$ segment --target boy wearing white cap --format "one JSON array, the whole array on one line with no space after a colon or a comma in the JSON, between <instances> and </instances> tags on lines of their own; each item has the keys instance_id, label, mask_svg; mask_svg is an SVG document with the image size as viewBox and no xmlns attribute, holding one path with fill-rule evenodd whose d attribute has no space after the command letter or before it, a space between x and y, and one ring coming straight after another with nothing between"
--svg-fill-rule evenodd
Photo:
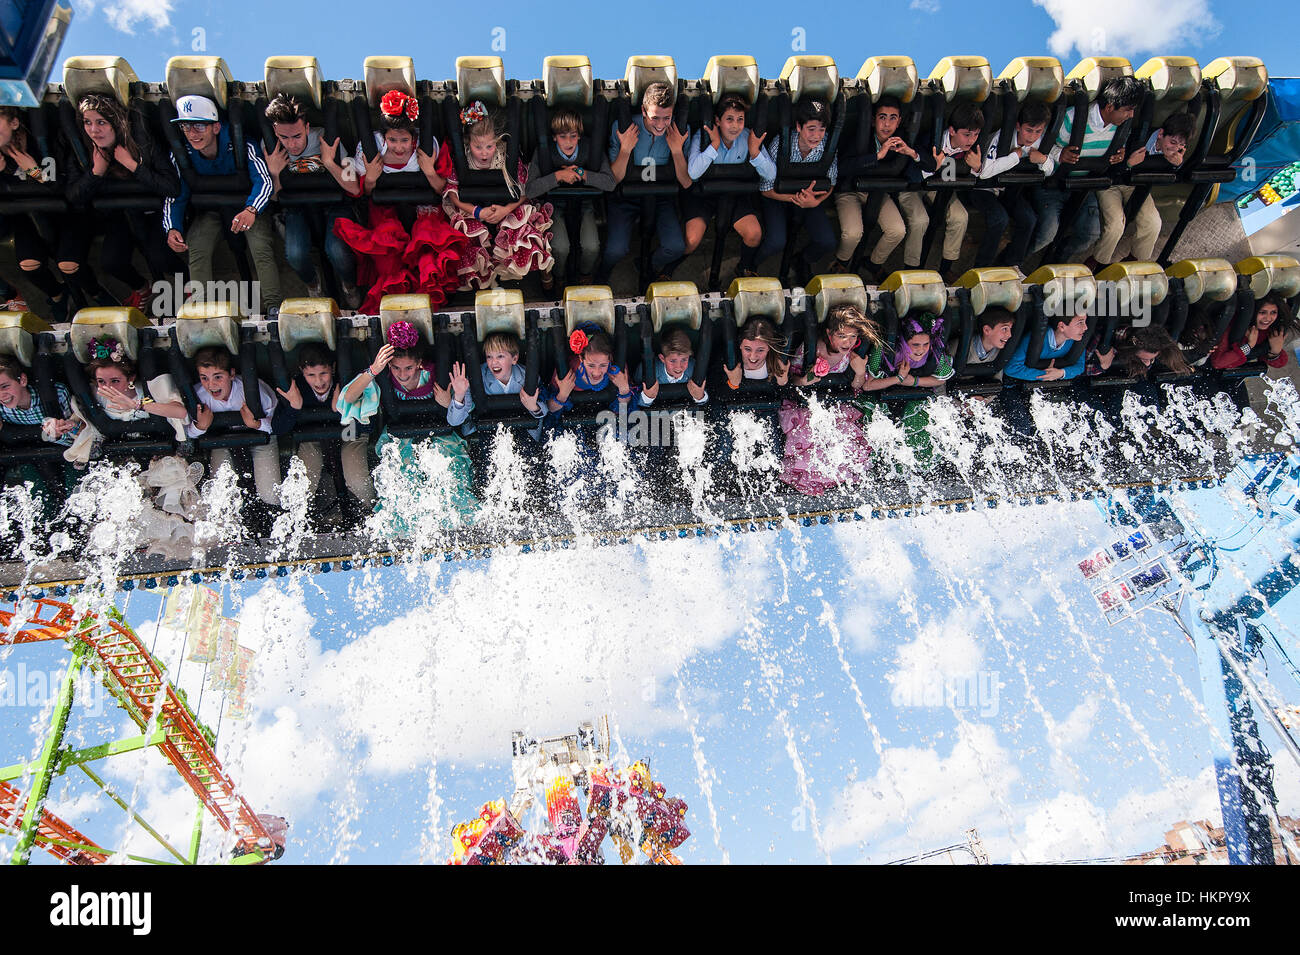
<instances>
[{"instance_id":1,"label":"boy wearing white cap","mask_svg":"<svg viewBox=\"0 0 1300 955\"><path fill-rule=\"evenodd\" d=\"M272 197L273 183L257 146L251 140L247 144L247 170L252 185L243 209L196 210L187 226L185 220L193 185L192 178L182 174L180 196L164 202L163 224L169 246L177 253L188 253L190 278L204 289L213 288L213 259L217 240L224 228L246 238L261 291L261 310L267 315L276 315L281 299L279 269L274 255L273 232L270 222L261 214ZM237 169L234 148L229 132L221 125L215 104L204 96L188 95L176 100L177 116L174 120L184 137L193 177L236 175ZM180 170L173 154L172 163Z\"/></svg>"}]
</instances>

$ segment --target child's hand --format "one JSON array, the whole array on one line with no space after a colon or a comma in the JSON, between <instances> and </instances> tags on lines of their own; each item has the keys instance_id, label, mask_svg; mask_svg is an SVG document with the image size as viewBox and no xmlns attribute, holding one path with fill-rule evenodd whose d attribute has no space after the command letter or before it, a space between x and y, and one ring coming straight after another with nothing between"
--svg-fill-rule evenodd
<instances>
[{"instance_id":1,"label":"child's hand","mask_svg":"<svg viewBox=\"0 0 1300 955\"><path fill-rule=\"evenodd\" d=\"M1037 165L1041 165L1047 161L1048 155L1035 148L1031 148L1028 157L1031 163Z\"/></svg>"},{"instance_id":2,"label":"child's hand","mask_svg":"<svg viewBox=\"0 0 1300 955\"><path fill-rule=\"evenodd\" d=\"M810 202L808 207L815 207L830 195L830 190L822 191L813 191L809 186L808 193Z\"/></svg>"},{"instance_id":3,"label":"child's hand","mask_svg":"<svg viewBox=\"0 0 1300 955\"><path fill-rule=\"evenodd\" d=\"M931 147L932 157L935 165L936 171L943 165L947 158L945 153L939 147Z\"/></svg>"},{"instance_id":4,"label":"child's hand","mask_svg":"<svg viewBox=\"0 0 1300 955\"><path fill-rule=\"evenodd\" d=\"M92 154L92 175L99 177L103 177L107 172L110 166L110 161L107 155L99 148L95 147Z\"/></svg>"},{"instance_id":5,"label":"child's hand","mask_svg":"<svg viewBox=\"0 0 1300 955\"><path fill-rule=\"evenodd\" d=\"M1124 161L1126 152L1125 148L1121 148L1109 157L1109 163L1113 165Z\"/></svg>"},{"instance_id":6,"label":"child's hand","mask_svg":"<svg viewBox=\"0 0 1300 955\"><path fill-rule=\"evenodd\" d=\"M451 391L447 388L443 388L435 381L433 384L433 394L436 402L445 409L449 407L451 402Z\"/></svg>"},{"instance_id":7,"label":"child's hand","mask_svg":"<svg viewBox=\"0 0 1300 955\"><path fill-rule=\"evenodd\" d=\"M1046 381L1051 381L1063 379L1065 374L1063 369L1055 367L1050 367L1041 374L1039 380Z\"/></svg>"},{"instance_id":8,"label":"child's hand","mask_svg":"<svg viewBox=\"0 0 1300 955\"><path fill-rule=\"evenodd\" d=\"M857 372L855 369L855 373L851 383L851 389L854 394L864 390L866 377L864 372Z\"/></svg>"},{"instance_id":9,"label":"child's hand","mask_svg":"<svg viewBox=\"0 0 1300 955\"><path fill-rule=\"evenodd\" d=\"M524 408L530 412L534 413L539 409L538 390L535 389L531 394L526 392L521 389L519 393L520 401Z\"/></svg>"},{"instance_id":10,"label":"child's hand","mask_svg":"<svg viewBox=\"0 0 1300 955\"><path fill-rule=\"evenodd\" d=\"M75 417L71 417L66 419L54 419L54 425L53 429L56 436L61 436L77 429L83 423Z\"/></svg>"},{"instance_id":11,"label":"child's hand","mask_svg":"<svg viewBox=\"0 0 1300 955\"><path fill-rule=\"evenodd\" d=\"M281 172L286 168L288 160L288 155L287 151L282 144L277 144L275 148L271 152L266 155L266 163L269 173L274 177L278 177Z\"/></svg>"},{"instance_id":12,"label":"child's hand","mask_svg":"<svg viewBox=\"0 0 1300 955\"><path fill-rule=\"evenodd\" d=\"M762 144L766 137L767 133L758 134L751 129L748 139L748 153L751 160L757 157L762 148Z\"/></svg>"},{"instance_id":13,"label":"child's hand","mask_svg":"<svg viewBox=\"0 0 1300 955\"><path fill-rule=\"evenodd\" d=\"M97 389L98 396L114 411L125 412L136 410L138 400L124 392L110 385L106 385Z\"/></svg>"},{"instance_id":14,"label":"child's hand","mask_svg":"<svg viewBox=\"0 0 1300 955\"><path fill-rule=\"evenodd\" d=\"M463 362L458 362L453 364L450 375L450 384L455 397L455 401L459 404L463 404L470 385Z\"/></svg>"},{"instance_id":15,"label":"child's hand","mask_svg":"<svg viewBox=\"0 0 1300 955\"><path fill-rule=\"evenodd\" d=\"M624 369L617 372L608 374L610 379L617 389L620 396L628 393L630 389L627 371Z\"/></svg>"},{"instance_id":16,"label":"child's hand","mask_svg":"<svg viewBox=\"0 0 1300 955\"><path fill-rule=\"evenodd\" d=\"M565 403L572 392L576 383L576 369L570 369L563 378L557 378L555 381L557 400L561 403Z\"/></svg>"},{"instance_id":17,"label":"child's hand","mask_svg":"<svg viewBox=\"0 0 1300 955\"><path fill-rule=\"evenodd\" d=\"M867 358L855 352L851 352L849 358L849 365L857 377L865 377L867 370Z\"/></svg>"},{"instance_id":18,"label":"child's hand","mask_svg":"<svg viewBox=\"0 0 1300 955\"><path fill-rule=\"evenodd\" d=\"M436 175L436 157L430 155L417 147L416 154L417 162L419 170L427 177Z\"/></svg>"},{"instance_id":19,"label":"child's hand","mask_svg":"<svg viewBox=\"0 0 1300 955\"><path fill-rule=\"evenodd\" d=\"M330 406L332 409L337 411L341 392L341 387L336 381L331 395Z\"/></svg>"},{"instance_id":20,"label":"child's hand","mask_svg":"<svg viewBox=\"0 0 1300 955\"><path fill-rule=\"evenodd\" d=\"M210 408L205 404L200 403L196 410L194 421L195 426L200 430L205 431L211 427L214 416Z\"/></svg>"},{"instance_id":21,"label":"child's hand","mask_svg":"<svg viewBox=\"0 0 1300 955\"><path fill-rule=\"evenodd\" d=\"M1181 166L1185 158L1186 144L1182 143L1175 145L1171 145L1164 147L1162 151L1167 161L1172 165L1176 167Z\"/></svg>"},{"instance_id":22,"label":"child's hand","mask_svg":"<svg viewBox=\"0 0 1300 955\"><path fill-rule=\"evenodd\" d=\"M498 224L505 216L505 208L499 205L491 205L481 210L479 219L490 224Z\"/></svg>"},{"instance_id":23,"label":"child's hand","mask_svg":"<svg viewBox=\"0 0 1300 955\"><path fill-rule=\"evenodd\" d=\"M1246 333L1245 342L1248 349L1253 349L1259 340L1259 330L1253 323Z\"/></svg>"},{"instance_id":24,"label":"child's hand","mask_svg":"<svg viewBox=\"0 0 1300 955\"><path fill-rule=\"evenodd\" d=\"M365 162L365 174L368 181L375 182L382 175L384 167L383 158L382 154L376 153L375 157Z\"/></svg>"},{"instance_id":25,"label":"child's hand","mask_svg":"<svg viewBox=\"0 0 1300 955\"><path fill-rule=\"evenodd\" d=\"M1268 337L1269 351L1276 355L1281 353L1285 350L1286 340L1286 335L1285 330L1279 327L1275 327L1270 333Z\"/></svg>"},{"instance_id":26,"label":"child's hand","mask_svg":"<svg viewBox=\"0 0 1300 955\"><path fill-rule=\"evenodd\" d=\"M560 168L555 172L555 176L558 181L565 184L570 185L581 181L583 177L578 171L576 167L570 166Z\"/></svg>"},{"instance_id":27,"label":"child's hand","mask_svg":"<svg viewBox=\"0 0 1300 955\"><path fill-rule=\"evenodd\" d=\"M670 123L665 134L665 138L670 149L674 153L680 153L686 139L686 135L678 129L675 123Z\"/></svg>"},{"instance_id":28,"label":"child's hand","mask_svg":"<svg viewBox=\"0 0 1300 955\"><path fill-rule=\"evenodd\" d=\"M241 418L245 426L254 430L258 429L260 422L253 414L245 402L240 409Z\"/></svg>"},{"instance_id":29,"label":"child's hand","mask_svg":"<svg viewBox=\"0 0 1300 955\"><path fill-rule=\"evenodd\" d=\"M302 396L297 386L296 379L293 379L288 390L275 389L295 410L301 410L303 403Z\"/></svg>"},{"instance_id":30,"label":"child's hand","mask_svg":"<svg viewBox=\"0 0 1300 955\"><path fill-rule=\"evenodd\" d=\"M1064 164L1076 164L1080 157L1080 147L1070 146L1063 150L1060 157L1060 161Z\"/></svg>"},{"instance_id":31,"label":"child's hand","mask_svg":"<svg viewBox=\"0 0 1300 955\"><path fill-rule=\"evenodd\" d=\"M1105 352L1098 351L1097 355L1098 363L1103 371L1109 370L1115 356L1115 350L1113 347Z\"/></svg>"},{"instance_id":32,"label":"child's hand","mask_svg":"<svg viewBox=\"0 0 1300 955\"><path fill-rule=\"evenodd\" d=\"M659 383L656 379L653 383L643 386L642 390L642 394L652 402L657 399L659 388Z\"/></svg>"},{"instance_id":33,"label":"child's hand","mask_svg":"<svg viewBox=\"0 0 1300 955\"><path fill-rule=\"evenodd\" d=\"M687 378L686 385L688 392L696 402L703 400L706 395L706 390L704 386L695 382L693 378ZM655 386L657 390L657 381Z\"/></svg>"},{"instance_id":34,"label":"child's hand","mask_svg":"<svg viewBox=\"0 0 1300 955\"><path fill-rule=\"evenodd\" d=\"M775 376L776 384L781 385L787 384L789 372L789 362L777 361L778 370Z\"/></svg>"},{"instance_id":35,"label":"child's hand","mask_svg":"<svg viewBox=\"0 0 1300 955\"><path fill-rule=\"evenodd\" d=\"M178 253L183 253L188 251L188 246L185 242L181 233L175 229L170 229L167 235L167 244L172 251Z\"/></svg>"},{"instance_id":36,"label":"child's hand","mask_svg":"<svg viewBox=\"0 0 1300 955\"><path fill-rule=\"evenodd\" d=\"M911 370L910 364L906 361L901 361L897 367L896 371L896 375L905 379L910 374Z\"/></svg>"},{"instance_id":37,"label":"child's hand","mask_svg":"<svg viewBox=\"0 0 1300 955\"><path fill-rule=\"evenodd\" d=\"M738 389L742 380L742 369L739 362L733 367L724 367L724 371L728 382L732 389Z\"/></svg>"},{"instance_id":38,"label":"child's hand","mask_svg":"<svg viewBox=\"0 0 1300 955\"><path fill-rule=\"evenodd\" d=\"M369 367L372 378L377 378L394 356L395 350L391 344L385 344L381 348Z\"/></svg>"},{"instance_id":39,"label":"child's hand","mask_svg":"<svg viewBox=\"0 0 1300 955\"><path fill-rule=\"evenodd\" d=\"M715 124L713 125L705 125L702 127L704 131L709 137L711 146L716 150L720 147L721 140Z\"/></svg>"},{"instance_id":40,"label":"child's hand","mask_svg":"<svg viewBox=\"0 0 1300 955\"><path fill-rule=\"evenodd\" d=\"M620 145L620 153L630 153L638 141L639 135L639 130L635 123L631 123L626 130L622 130L618 133L618 137Z\"/></svg>"},{"instance_id":41,"label":"child's hand","mask_svg":"<svg viewBox=\"0 0 1300 955\"><path fill-rule=\"evenodd\" d=\"M964 154L964 160L967 166L974 172L978 172L982 165L982 156L977 148L973 147Z\"/></svg>"},{"instance_id":42,"label":"child's hand","mask_svg":"<svg viewBox=\"0 0 1300 955\"><path fill-rule=\"evenodd\" d=\"M340 165L337 160L337 152L340 142L339 136L332 142L328 142L323 139L321 141L321 150L320 157L323 165L330 169L338 169Z\"/></svg>"},{"instance_id":43,"label":"child's hand","mask_svg":"<svg viewBox=\"0 0 1300 955\"><path fill-rule=\"evenodd\" d=\"M1144 161L1147 155L1145 147L1139 147L1128 157L1127 164L1129 167L1133 167Z\"/></svg>"}]
</instances>

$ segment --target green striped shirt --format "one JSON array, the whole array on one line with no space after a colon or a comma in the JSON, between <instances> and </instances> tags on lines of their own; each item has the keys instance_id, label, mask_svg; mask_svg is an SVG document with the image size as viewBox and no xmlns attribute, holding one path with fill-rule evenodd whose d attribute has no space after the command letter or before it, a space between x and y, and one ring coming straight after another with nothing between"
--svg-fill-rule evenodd
<instances>
[{"instance_id":1,"label":"green striped shirt","mask_svg":"<svg viewBox=\"0 0 1300 955\"><path fill-rule=\"evenodd\" d=\"M1090 107L1087 117L1087 125L1080 153L1080 158L1096 158L1104 156L1109 149L1118 127L1103 120L1099 105L1094 102ZM1066 112L1050 155L1053 162L1057 161L1064 150L1070 146L1073 135L1074 109L1070 108ZM1071 170L1068 175L1087 175L1085 170Z\"/></svg>"}]
</instances>

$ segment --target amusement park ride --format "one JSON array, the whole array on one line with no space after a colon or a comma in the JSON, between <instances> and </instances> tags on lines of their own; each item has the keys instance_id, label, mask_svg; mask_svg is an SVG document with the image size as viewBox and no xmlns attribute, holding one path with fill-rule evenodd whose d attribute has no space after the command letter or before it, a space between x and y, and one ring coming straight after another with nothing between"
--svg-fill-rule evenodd
<instances>
[{"instance_id":1,"label":"amusement park ride","mask_svg":"<svg viewBox=\"0 0 1300 955\"><path fill-rule=\"evenodd\" d=\"M1290 710L1258 672L1267 631L1264 621L1278 601L1300 584L1300 564L1295 547L1300 544L1300 454L1246 458L1237 469L1254 512L1238 534L1250 533L1249 542L1268 529L1281 538L1287 552L1279 561L1264 548L1228 547L1199 533L1195 518L1168 495L1144 489L1121 501L1113 497L1103 507L1107 517L1127 535L1093 553L1078 564L1108 625L1147 611L1165 613L1181 628L1196 652L1206 713L1211 723L1211 745L1230 863L1269 865L1278 860L1274 837L1287 838L1278 820L1271 755L1259 736L1258 717L1268 721L1299 768L1300 748L1288 723ZM1235 550L1232 560L1241 575L1221 573L1219 552Z\"/></svg>"}]
</instances>

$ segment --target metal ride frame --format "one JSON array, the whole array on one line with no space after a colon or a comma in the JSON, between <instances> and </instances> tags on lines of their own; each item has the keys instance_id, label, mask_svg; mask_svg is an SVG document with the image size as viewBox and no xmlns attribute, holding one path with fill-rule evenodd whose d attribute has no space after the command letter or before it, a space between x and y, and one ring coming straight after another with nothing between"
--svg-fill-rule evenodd
<instances>
[{"instance_id":1,"label":"metal ride frame","mask_svg":"<svg viewBox=\"0 0 1300 955\"><path fill-rule=\"evenodd\" d=\"M34 845L69 864L100 864L121 853L103 848L44 807L53 779L73 766L81 770L181 864L197 864L205 811L238 840L233 864L257 864L279 857L282 850L222 767L214 749L215 734L200 722L180 691L166 679L165 669L114 610L104 615L78 611L69 604L41 598L0 610L0 646L56 641L66 641L72 652L57 699L49 730L36 760L0 768L0 829L19 835L10 862L26 865ZM87 763L155 745L199 799L188 851L181 853L131 808ZM141 734L78 750L67 749L64 739L78 681L87 666L141 730ZM25 796L12 782L30 776L30 788ZM131 860L159 864L176 863L127 854Z\"/></svg>"}]
</instances>

